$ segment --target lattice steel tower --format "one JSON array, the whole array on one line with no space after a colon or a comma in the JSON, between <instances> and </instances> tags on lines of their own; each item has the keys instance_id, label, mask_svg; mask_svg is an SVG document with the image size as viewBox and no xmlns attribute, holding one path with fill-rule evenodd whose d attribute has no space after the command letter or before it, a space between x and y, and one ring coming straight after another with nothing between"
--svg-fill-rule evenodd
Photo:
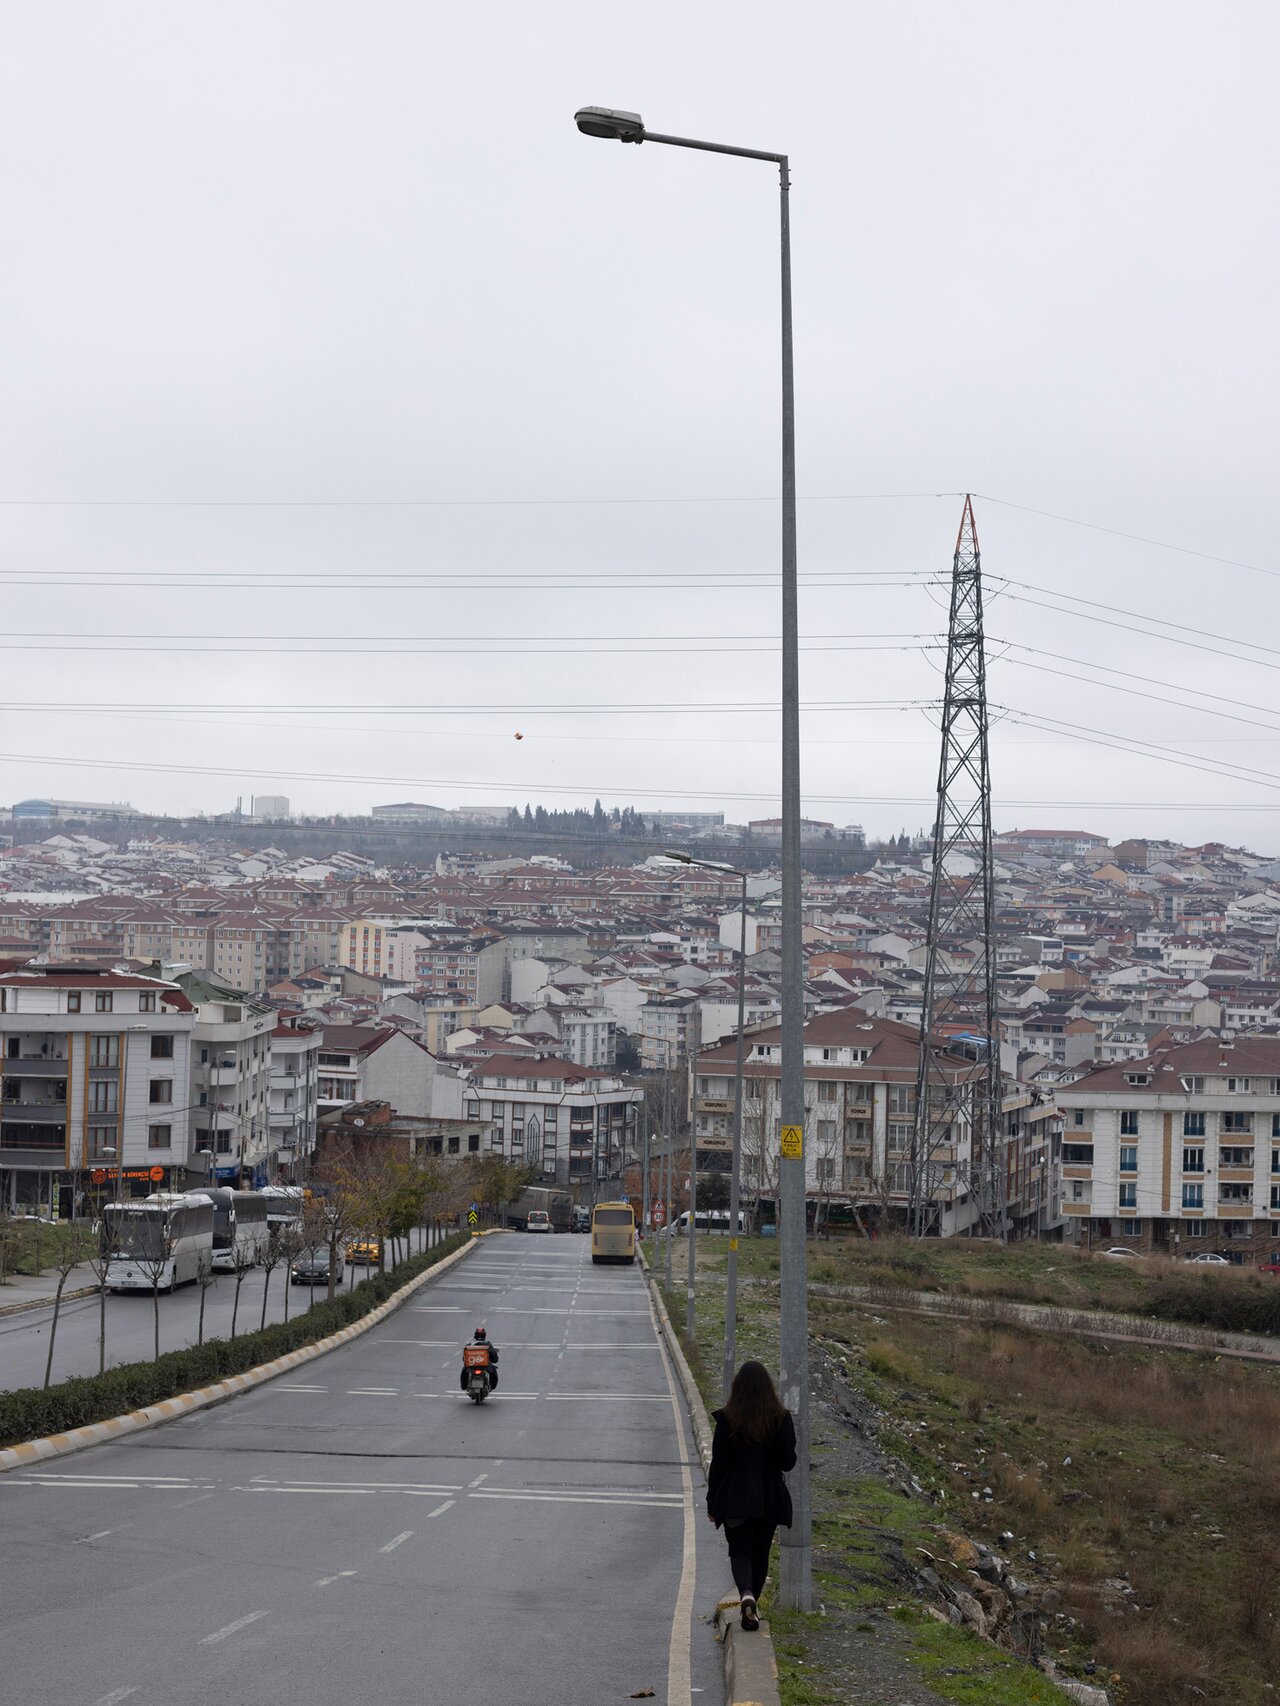
<instances>
[{"instance_id":1,"label":"lattice steel tower","mask_svg":"<svg viewBox=\"0 0 1280 1706\"><path fill-rule=\"evenodd\" d=\"M971 500L967 494L954 556L936 815L934 826L926 962L915 1116L909 1173L911 1230L921 1236L929 1231L939 1216L941 1196L968 1192L978 1200L981 1231L1003 1238L1007 1235L1000 1079L988 729L980 552ZM966 1117L970 1124L971 1160L961 1159L959 1142Z\"/></svg>"}]
</instances>

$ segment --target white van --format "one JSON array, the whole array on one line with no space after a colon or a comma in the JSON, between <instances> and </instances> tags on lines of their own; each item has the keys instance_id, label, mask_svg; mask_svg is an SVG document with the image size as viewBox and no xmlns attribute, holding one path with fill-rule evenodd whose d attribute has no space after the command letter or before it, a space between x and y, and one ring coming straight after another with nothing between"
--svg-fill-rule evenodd
<instances>
[{"instance_id":1,"label":"white van","mask_svg":"<svg viewBox=\"0 0 1280 1706\"><path fill-rule=\"evenodd\" d=\"M713 1211L698 1209L696 1216L696 1230L698 1234L706 1233L728 1235L731 1228L730 1211ZM688 1210L677 1218L674 1228L677 1236L688 1235L690 1215ZM745 1234L748 1230L748 1217L746 1211L739 1209L738 1234Z\"/></svg>"}]
</instances>

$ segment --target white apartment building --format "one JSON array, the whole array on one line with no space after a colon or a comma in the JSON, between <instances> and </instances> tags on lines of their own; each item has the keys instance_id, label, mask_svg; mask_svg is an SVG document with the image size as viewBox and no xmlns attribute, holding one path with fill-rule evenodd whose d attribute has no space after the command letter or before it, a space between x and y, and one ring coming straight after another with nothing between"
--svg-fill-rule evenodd
<instances>
[{"instance_id":1,"label":"white apartment building","mask_svg":"<svg viewBox=\"0 0 1280 1706\"><path fill-rule=\"evenodd\" d=\"M616 1064L617 1023L609 1013L596 1009L558 1007L552 1010L558 1024L562 1051L569 1060L579 1065L612 1069Z\"/></svg>"},{"instance_id":2,"label":"white apartment building","mask_svg":"<svg viewBox=\"0 0 1280 1706\"><path fill-rule=\"evenodd\" d=\"M1280 1247L1280 1037L1245 1037L1232 1040L1209 1039L1157 1051L1148 1057L1104 1067L1056 1091L1063 1114L1063 1209L1070 1239L1088 1245L1116 1243L1183 1256L1210 1250L1242 1262L1269 1257Z\"/></svg>"},{"instance_id":3,"label":"white apartment building","mask_svg":"<svg viewBox=\"0 0 1280 1706\"><path fill-rule=\"evenodd\" d=\"M95 967L31 966L0 976L0 1206L67 1215L118 1191L139 1195L186 1184L191 1161L188 1137L193 1006L174 982Z\"/></svg>"},{"instance_id":4,"label":"white apartment building","mask_svg":"<svg viewBox=\"0 0 1280 1706\"><path fill-rule=\"evenodd\" d=\"M277 1174L289 1182L300 1182L315 1148L318 1107L318 1062L323 1040L320 1029L305 1030L277 1023L270 1040L269 1125L273 1164Z\"/></svg>"},{"instance_id":5,"label":"white apartment building","mask_svg":"<svg viewBox=\"0 0 1280 1706\"><path fill-rule=\"evenodd\" d=\"M542 1178L564 1186L583 1186L618 1177L636 1154L638 1109L645 1093L639 1088L628 1088L616 1073L551 1057L496 1056L461 1071L464 1119L488 1123L490 1149L511 1160L536 1167Z\"/></svg>"},{"instance_id":6,"label":"white apartment building","mask_svg":"<svg viewBox=\"0 0 1280 1706\"><path fill-rule=\"evenodd\" d=\"M275 1179L270 1136L270 1047L277 1016L274 1009L204 972L183 970L172 978L195 1007L196 1018L191 1040L191 1148L218 1183L256 1188Z\"/></svg>"}]
</instances>

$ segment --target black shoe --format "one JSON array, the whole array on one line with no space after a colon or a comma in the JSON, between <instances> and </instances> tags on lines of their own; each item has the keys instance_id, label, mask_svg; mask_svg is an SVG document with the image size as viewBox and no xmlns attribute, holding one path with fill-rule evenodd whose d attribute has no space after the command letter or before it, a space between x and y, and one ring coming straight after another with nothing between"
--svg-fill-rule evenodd
<instances>
[{"instance_id":1,"label":"black shoe","mask_svg":"<svg viewBox=\"0 0 1280 1706\"><path fill-rule=\"evenodd\" d=\"M759 1627L759 1618L756 1600L751 1596L742 1596L740 1610L741 1627L745 1631L756 1631Z\"/></svg>"}]
</instances>

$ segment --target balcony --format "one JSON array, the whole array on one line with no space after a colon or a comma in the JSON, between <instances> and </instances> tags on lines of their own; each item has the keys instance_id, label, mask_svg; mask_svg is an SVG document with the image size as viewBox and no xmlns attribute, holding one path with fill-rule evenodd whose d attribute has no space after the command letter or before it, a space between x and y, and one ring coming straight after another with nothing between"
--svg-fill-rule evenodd
<instances>
[{"instance_id":1,"label":"balcony","mask_svg":"<svg viewBox=\"0 0 1280 1706\"><path fill-rule=\"evenodd\" d=\"M227 1064L210 1065L205 1071L205 1080L211 1087L218 1086L234 1086L239 1082L241 1074L238 1068L234 1062Z\"/></svg>"},{"instance_id":2,"label":"balcony","mask_svg":"<svg viewBox=\"0 0 1280 1706\"><path fill-rule=\"evenodd\" d=\"M37 1056L6 1057L0 1064L5 1079L52 1077L64 1077L68 1074L69 1062L65 1056Z\"/></svg>"},{"instance_id":3,"label":"balcony","mask_svg":"<svg viewBox=\"0 0 1280 1706\"><path fill-rule=\"evenodd\" d=\"M0 1107L0 1116L6 1122L18 1121L36 1124L57 1123L65 1126L67 1115L67 1104L65 1099L57 1102L50 1100L17 1100L6 1097Z\"/></svg>"}]
</instances>

